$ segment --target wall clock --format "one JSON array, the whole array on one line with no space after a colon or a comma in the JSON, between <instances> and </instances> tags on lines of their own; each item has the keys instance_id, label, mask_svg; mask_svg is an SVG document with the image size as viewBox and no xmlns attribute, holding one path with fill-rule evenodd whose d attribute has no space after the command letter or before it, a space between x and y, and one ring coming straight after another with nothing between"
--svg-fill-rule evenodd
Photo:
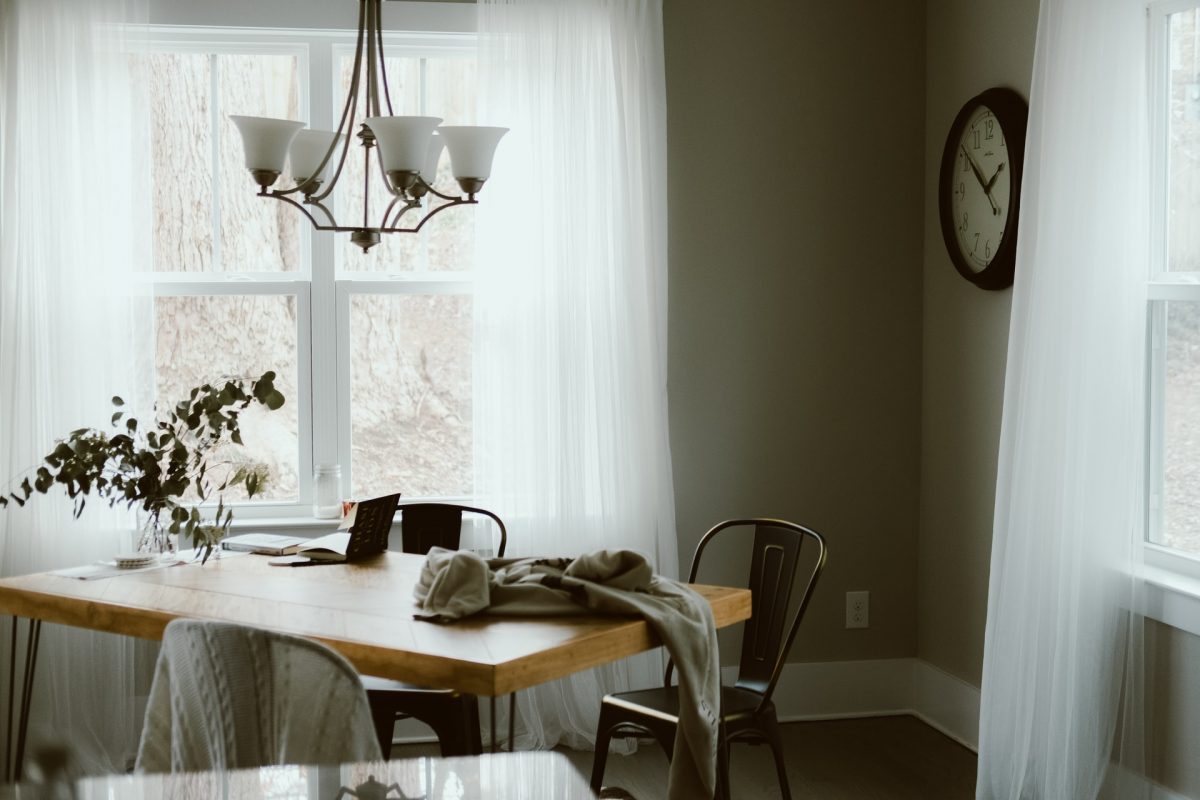
<instances>
[{"instance_id":1,"label":"wall clock","mask_svg":"<svg viewBox=\"0 0 1200 800\"><path fill-rule=\"evenodd\" d=\"M943 153L938 187L940 221L945 245L958 272L981 289L997 290L1011 286L1013 281L1022 171L1028 109L1020 95L1007 88L991 88L969 100L958 113L949 131Z\"/></svg>"}]
</instances>

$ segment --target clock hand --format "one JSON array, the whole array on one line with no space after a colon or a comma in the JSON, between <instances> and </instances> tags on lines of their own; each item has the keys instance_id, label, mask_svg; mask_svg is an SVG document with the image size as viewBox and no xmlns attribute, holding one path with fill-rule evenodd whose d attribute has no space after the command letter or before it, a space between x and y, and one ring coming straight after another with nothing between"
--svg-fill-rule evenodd
<instances>
[{"instance_id":1,"label":"clock hand","mask_svg":"<svg viewBox=\"0 0 1200 800\"><path fill-rule=\"evenodd\" d=\"M970 166L972 171L985 194L991 206L994 215L998 215L1000 211L999 207L995 200L991 195L990 190L990 184L985 181L981 170L963 145L959 145Z\"/></svg>"},{"instance_id":2,"label":"clock hand","mask_svg":"<svg viewBox=\"0 0 1200 800\"><path fill-rule=\"evenodd\" d=\"M960 145L960 149L962 150L964 156L968 162L974 175L982 188L986 189L986 184L981 170L965 148L965 146Z\"/></svg>"},{"instance_id":3,"label":"clock hand","mask_svg":"<svg viewBox=\"0 0 1200 800\"><path fill-rule=\"evenodd\" d=\"M990 195L990 191L1002 171L1004 170L1005 165L1002 161L998 166L992 177L987 183L984 188L986 192Z\"/></svg>"}]
</instances>

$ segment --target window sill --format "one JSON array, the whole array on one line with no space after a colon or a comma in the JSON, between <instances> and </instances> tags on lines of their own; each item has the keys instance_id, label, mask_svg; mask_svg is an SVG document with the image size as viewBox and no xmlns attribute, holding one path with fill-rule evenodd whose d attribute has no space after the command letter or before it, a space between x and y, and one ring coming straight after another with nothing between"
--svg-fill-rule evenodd
<instances>
[{"instance_id":1,"label":"window sill","mask_svg":"<svg viewBox=\"0 0 1200 800\"><path fill-rule=\"evenodd\" d=\"M1144 585L1144 612L1146 616L1172 627L1200 636L1200 559L1189 557L1159 546L1147 544L1145 548Z\"/></svg>"},{"instance_id":2,"label":"window sill","mask_svg":"<svg viewBox=\"0 0 1200 800\"><path fill-rule=\"evenodd\" d=\"M277 534L310 535L314 536L334 532L340 523L341 519L320 519L309 517L240 517L236 515L231 524L231 530L239 533L252 532L265 532Z\"/></svg>"}]
</instances>

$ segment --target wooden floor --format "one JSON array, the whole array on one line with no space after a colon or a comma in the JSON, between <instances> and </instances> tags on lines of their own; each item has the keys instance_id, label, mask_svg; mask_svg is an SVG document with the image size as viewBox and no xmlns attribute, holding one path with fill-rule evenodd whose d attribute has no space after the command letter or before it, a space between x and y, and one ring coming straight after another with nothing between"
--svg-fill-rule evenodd
<instances>
[{"instance_id":1,"label":"wooden floor","mask_svg":"<svg viewBox=\"0 0 1200 800\"><path fill-rule=\"evenodd\" d=\"M787 769L793 798L816 798L820 800L947 800L974 798L976 754L911 716L873 718L782 724ZM604 784L623 788L639 800L665 799L666 759L658 747L649 743L630 756L609 756ZM734 799L780 798L774 763L768 747L740 744L733 746L731 783ZM391 758L430 754L427 745L395 746ZM585 774L590 776L592 753L566 750L567 754Z\"/></svg>"}]
</instances>

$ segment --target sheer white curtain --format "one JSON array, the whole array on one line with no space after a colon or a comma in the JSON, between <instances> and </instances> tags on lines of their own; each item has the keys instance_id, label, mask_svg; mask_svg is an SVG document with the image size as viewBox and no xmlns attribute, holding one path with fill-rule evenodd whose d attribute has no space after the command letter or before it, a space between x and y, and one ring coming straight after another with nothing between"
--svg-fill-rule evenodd
<instances>
[{"instance_id":1,"label":"sheer white curtain","mask_svg":"<svg viewBox=\"0 0 1200 800\"><path fill-rule=\"evenodd\" d=\"M148 227L145 187L135 186L135 108L120 48L121 22L137 14L135 4L118 0L0 0L0 80L4 86L0 95L0 487L12 489L64 433L85 425L108 426L110 396L135 391L135 366L148 341L148 301L130 298L129 272L144 268ZM122 768L135 751L140 723L134 699L133 642L126 638L49 625L43 628L30 730L31 744L41 737L70 741L90 771ZM0 511L0 575L6 576L86 563L130 545L129 518L97 507L75 522L64 492L36 495L26 508ZM0 626L7 651L9 621Z\"/></svg>"},{"instance_id":2,"label":"sheer white curtain","mask_svg":"<svg viewBox=\"0 0 1200 800\"><path fill-rule=\"evenodd\" d=\"M1042 0L1036 48L1004 404L983 674L978 798L1092 798L1125 771L1108 769L1112 758L1135 770L1140 766L1141 674L1141 622L1133 613L1143 520L1143 422L1147 187L1145 5L1141 0ZM1114 796L1134 796L1126 786Z\"/></svg>"},{"instance_id":3,"label":"sheer white curtain","mask_svg":"<svg viewBox=\"0 0 1200 800\"><path fill-rule=\"evenodd\" d=\"M482 123L509 126L479 208L476 310L476 492L510 524L509 550L514 554L569 555L604 548L634 548L651 556L661 574L676 575L678 562L667 424L666 367L666 138L661 0L480 0ZM644 658L522 693L519 720L535 746L591 746L603 692L653 680L659 661Z\"/></svg>"}]
</instances>

